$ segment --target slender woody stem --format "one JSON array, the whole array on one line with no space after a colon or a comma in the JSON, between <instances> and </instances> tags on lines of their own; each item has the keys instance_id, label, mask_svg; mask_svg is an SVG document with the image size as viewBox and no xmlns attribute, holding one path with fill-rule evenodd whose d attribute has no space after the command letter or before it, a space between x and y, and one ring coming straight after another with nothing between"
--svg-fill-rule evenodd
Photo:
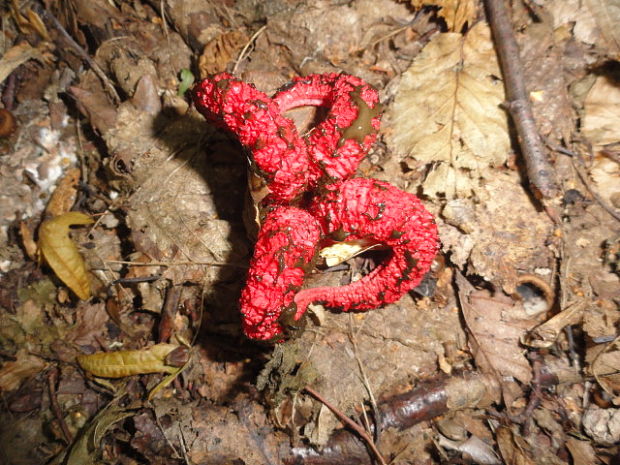
<instances>
[{"instance_id":1,"label":"slender woody stem","mask_svg":"<svg viewBox=\"0 0 620 465\"><path fill-rule=\"evenodd\" d=\"M527 175L532 186L542 195L543 199L551 199L557 196L559 191L554 171L549 161L536 125L525 84L522 65L519 50L506 4L506 0L485 0L488 16L503 74L508 103L507 107L515 125L526 165Z\"/></svg>"}]
</instances>

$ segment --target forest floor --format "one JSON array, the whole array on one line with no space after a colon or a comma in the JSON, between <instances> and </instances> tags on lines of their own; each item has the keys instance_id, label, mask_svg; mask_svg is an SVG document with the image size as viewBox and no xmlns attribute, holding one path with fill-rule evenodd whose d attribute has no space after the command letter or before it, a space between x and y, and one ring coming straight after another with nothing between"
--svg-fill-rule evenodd
<instances>
[{"instance_id":1,"label":"forest floor","mask_svg":"<svg viewBox=\"0 0 620 465\"><path fill-rule=\"evenodd\" d=\"M615 0L543 0L510 2L510 23L488 21L500 0L250 1L246 0L14 1L2 11L0 142L0 462L7 465L109 463L134 464L280 464L620 464L620 352L620 28L620 4ZM207 123L190 102L192 83L226 71L270 96L296 76L337 72L358 76L378 90L383 113L377 142L358 166L356 176L384 181L418 197L436 219L442 248L422 283L395 303L367 312L342 312L314 304L303 318L305 328L276 343L260 343L243 336L239 303L259 226L248 191L248 153L233 136ZM359 279L386 257L376 250L336 251L337 261L308 272L303 287L340 286ZM321 116L314 106L286 112L305 134ZM497 55L514 36L521 53ZM519 103L531 108L534 117L518 113Z\"/></svg>"}]
</instances>

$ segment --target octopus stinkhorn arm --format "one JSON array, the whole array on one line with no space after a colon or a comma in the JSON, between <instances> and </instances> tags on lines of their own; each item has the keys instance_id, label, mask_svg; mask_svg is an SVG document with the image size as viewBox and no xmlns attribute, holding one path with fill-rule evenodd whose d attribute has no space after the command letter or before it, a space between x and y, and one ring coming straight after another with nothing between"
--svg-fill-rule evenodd
<instances>
[{"instance_id":1,"label":"octopus stinkhorn arm","mask_svg":"<svg viewBox=\"0 0 620 465\"><path fill-rule=\"evenodd\" d=\"M344 309L366 310L394 302L418 284L429 269L438 248L437 229L432 216L414 195L406 193L387 183L368 179L349 179L376 139L380 123L380 107L377 91L359 78L342 74L317 74L295 79L270 98L252 85L224 73L198 83L192 93L195 106L209 121L233 132L250 152L255 172L266 185L270 194L260 202L267 212L261 227L240 303L244 332L249 338L275 341L283 339L288 320L299 320L311 302ZM320 245L343 235L347 240L377 243L391 249L391 255L369 274L356 282L342 287L322 287L300 290ZM325 107L327 115L304 137L300 136L293 122L282 114L299 106Z\"/></svg>"},{"instance_id":2,"label":"octopus stinkhorn arm","mask_svg":"<svg viewBox=\"0 0 620 465\"><path fill-rule=\"evenodd\" d=\"M248 274L245 288L243 289L240 302L244 332L249 338L263 340L274 340L282 335L283 329L279 322L282 311L291 305L294 297L302 285L307 271L317 251L321 236L321 231L318 221L309 213L298 208L286 206L278 206L268 214L261 227Z\"/></svg>"},{"instance_id":3,"label":"octopus stinkhorn arm","mask_svg":"<svg viewBox=\"0 0 620 465\"><path fill-rule=\"evenodd\" d=\"M208 121L226 128L236 135L242 144L250 150L254 164L267 183L271 194L271 201L278 203L284 203L292 201L306 190L309 183L315 181L321 173L310 161L306 143L299 135L292 121L282 115L276 103L264 93L259 91L252 85L239 80L226 73L221 73L210 79L206 79L197 84L192 93L194 104Z\"/></svg>"},{"instance_id":4,"label":"octopus stinkhorn arm","mask_svg":"<svg viewBox=\"0 0 620 465\"><path fill-rule=\"evenodd\" d=\"M321 168L325 175L333 181L346 179L354 174L360 162L375 142L380 124L380 114L381 108L377 91L358 77L344 74L331 73L327 74L314 74L304 77L295 78L292 82L281 89L274 95L273 99L283 113L293 108L304 106L326 107L327 115L306 137L310 155L313 163Z\"/></svg>"},{"instance_id":5,"label":"octopus stinkhorn arm","mask_svg":"<svg viewBox=\"0 0 620 465\"><path fill-rule=\"evenodd\" d=\"M417 197L403 191L388 183L370 179L354 178L333 187L326 195L314 199L308 210L321 224L324 234L345 236L347 240L368 239L391 248L391 256L381 263L370 273L361 279L348 285L337 287L322 287L305 289L297 293L294 299L297 309L295 319L301 318L309 303L313 302L344 310L367 310L397 301L401 296L418 285L429 269L438 249L438 232L433 216L425 209Z\"/></svg>"}]
</instances>

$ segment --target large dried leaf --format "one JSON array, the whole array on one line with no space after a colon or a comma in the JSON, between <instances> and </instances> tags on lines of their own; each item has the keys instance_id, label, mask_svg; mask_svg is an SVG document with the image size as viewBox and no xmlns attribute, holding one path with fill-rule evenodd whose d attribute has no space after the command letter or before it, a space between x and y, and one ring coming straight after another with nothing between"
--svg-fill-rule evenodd
<instances>
[{"instance_id":1,"label":"large dried leaf","mask_svg":"<svg viewBox=\"0 0 620 465\"><path fill-rule=\"evenodd\" d=\"M616 0L586 0L585 3L594 17L597 25L604 40L609 48L611 56L617 59L620 55L620 30L617 23L620 21L620 1Z\"/></svg>"},{"instance_id":2,"label":"large dried leaf","mask_svg":"<svg viewBox=\"0 0 620 465\"><path fill-rule=\"evenodd\" d=\"M620 54L620 29L616 26L620 20L620 0L551 0L545 4L545 8L552 16L555 29L561 26L569 26L577 40L594 47L600 55L617 59Z\"/></svg>"},{"instance_id":3,"label":"large dried leaf","mask_svg":"<svg viewBox=\"0 0 620 465\"><path fill-rule=\"evenodd\" d=\"M459 290L459 298L465 322L472 336L470 343L478 367L482 372L498 373L504 376L511 376L526 384L532 380L531 368L520 346L520 339L535 325L534 321L520 320L515 317L516 309L513 301L509 298L500 293L492 296L486 291L477 291L462 275L458 274L456 279Z\"/></svg>"},{"instance_id":4,"label":"large dried leaf","mask_svg":"<svg viewBox=\"0 0 620 465\"><path fill-rule=\"evenodd\" d=\"M596 80L589 92L584 103L584 119L582 129L585 135L593 145L595 150L599 150L603 145L618 142L620 138L620 84L605 76L600 76Z\"/></svg>"},{"instance_id":5,"label":"large dried leaf","mask_svg":"<svg viewBox=\"0 0 620 465\"><path fill-rule=\"evenodd\" d=\"M476 189L479 178L491 177L494 172L488 168L500 165L505 161L510 147L506 114L499 106L504 100L503 84L499 79L500 73L488 26L480 22L465 36L454 33L437 34L416 59L411 67L404 73L391 115L394 131L393 144L397 152L404 152L418 160L432 165L423 185L425 194L435 197L443 192L449 198L468 196Z\"/></svg>"},{"instance_id":6,"label":"large dried leaf","mask_svg":"<svg viewBox=\"0 0 620 465\"><path fill-rule=\"evenodd\" d=\"M69 236L69 228L73 225L85 225L93 223L93 219L83 213L75 212L69 212L42 223L39 230L39 250L45 260L59 278L81 299L87 300L90 296L90 284L87 270L76 245Z\"/></svg>"},{"instance_id":7,"label":"large dried leaf","mask_svg":"<svg viewBox=\"0 0 620 465\"><path fill-rule=\"evenodd\" d=\"M464 25L468 24L471 26L477 15L477 2L473 0L436 0L435 4L442 7L438 14L445 20L449 30L457 32L462 31Z\"/></svg>"},{"instance_id":8,"label":"large dried leaf","mask_svg":"<svg viewBox=\"0 0 620 465\"><path fill-rule=\"evenodd\" d=\"M27 379L37 374L45 368L47 364L44 360L36 356L28 354L26 350L22 349L16 354L16 360L4 363L0 369L0 392L6 392L14 390L18 388L23 380Z\"/></svg>"},{"instance_id":9,"label":"large dried leaf","mask_svg":"<svg viewBox=\"0 0 620 465\"><path fill-rule=\"evenodd\" d=\"M591 143L595 152L599 152L608 144L617 144L620 140L620 89L618 82L604 76L599 76L590 90L584 102L584 111L583 132ZM620 207L617 200L620 196L620 163L603 155L595 158L591 168L591 175L596 184L597 192L608 202L616 207Z\"/></svg>"},{"instance_id":10,"label":"large dried leaf","mask_svg":"<svg viewBox=\"0 0 620 465\"><path fill-rule=\"evenodd\" d=\"M444 18L450 31L460 32L465 24L467 23L471 26L477 15L477 6L478 2L474 0L410 0L411 5L416 9L422 8L424 6L436 6L440 7L438 15Z\"/></svg>"},{"instance_id":11,"label":"large dried leaf","mask_svg":"<svg viewBox=\"0 0 620 465\"><path fill-rule=\"evenodd\" d=\"M157 373L174 373L179 371L179 367L171 366L168 362L168 356L176 349L183 346L162 343L154 345L149 348L140 350L130 350L111 352L105 352L78 356L77 360L80 366L86 371L95 376L105 378L119 378L138 374Z\"/></svg>"},{"instance_id":12,"label":"large dried leaf","mask_svg":"<svg viewBox=\"0 0 620 465\"><path fill-rule=\"evenodd\" d=\"M202 78L208 77L209 75L225 71L227 66L241 49L247 41L248 37L243 29L234 29L230 31L223 32L206 44L199 59L199 71Z\"/></svg>"},{"instance_id":13,"label":"large dried leaf","mask_svg":"<svg viewBox=\"0 0 620 465\"><path fill-rule=\"evenodd\" d=\"M2 82L17 68L24 63L32 59L35 59L40 62L47 62L49 57L42 49L31 47L28 43L24 41L6 51L0 60L0 82Z\"/></svg>"}]
</instances>

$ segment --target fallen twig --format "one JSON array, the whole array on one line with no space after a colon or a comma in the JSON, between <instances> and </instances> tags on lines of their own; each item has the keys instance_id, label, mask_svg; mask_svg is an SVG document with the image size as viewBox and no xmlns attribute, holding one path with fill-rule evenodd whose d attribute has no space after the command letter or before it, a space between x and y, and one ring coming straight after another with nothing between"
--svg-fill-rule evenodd
<instances>
[{"instance_id":1,"label":"fallen twig","mask_svg":"<svg viewBox=\"0 0 620 465\"><path fill-rule=\"evenodd\" d=\"M85 61L102 82L106 90L113 100L113 103L118 104L121 100L114 86L103 70L101 68L79 44L72 38L59 21L50 11L42 8L37 8L37 13L47 20L58 32L67 43L81 59Z\"/></svg>"},{"instance_id":2,"label":"fallen twig","mask_svg":"<svg viewBox=\"0 0 620 465\"><path fill-rule=\"evenodd\" d=\"M518 47L509 14L506 7L505 0L485 0L489 21L496 47L500 60L507 98L507 108L512 118L516 128L522 153L525 161L526 169L530 184L541 194L543 199L552 199L558 196L559 191L554 171L549 161L536 125L525 85L523 70ZM553 217L558 216L549 211L549 207L545 205L549 214Z\"/></svg>"},{"instance_id":3,"label":"fallen twig","mask_svg":"<svg viewBox=\"0 0 620 465\"><path fill-rule=\"evenodd\" d=\"M492 376L472 373L463 377L437 378L421 383L414 389L382 401L378 405L378 429L382 431L393 428L401 431L423 422L444 414L451 410L458 410L466 408L484 407L489 405L500 396L500 387ZM289 456L284 456L282 461L286 464L323 465L353 464L371 463L365 446L355 435L346 430L336 430L325 447L318 451L311 447L297 447L292 449ZM349 422L353 422L347 416L343 418L339 418L358 432ZM550 378L550 383L557 383L557 378ZM366 434L362 427L353 423ZM310 388L304 388L311 394ZM326 403L327 408L332 408Z\"/></svg>"},{"instance_id":4,"label":"fallen twig","mask_svg":"<svg viewBox=\"0 0 620 465\"><path fill-rule=\"evenodd\" d=\"M58 373L57 368L52 368L47 375L48 389L51 409L60 427L63 437L68 445L73 442L73 436L68 427L64 419L64 417L57 399L56 392L56 385L58 377Z\"/></svg>"},{"instance_id":5,"label":"fallen twig","mask_svg":"<svg viewBox=\"0 0 620 465\"><path fill-rule=\"evenodd\" d=\"M373 440L364 429L357 423L345 415L338 409L325 399L317 392L307 386L303 389L321 402L337 416L339 420L352 429L364 440L375 456L378 462L382 465L387 465L387 463L377 448Z\"/></svg>"},{"instance_id":6,"label":"fallen twig","mask_svg":"<svg viewBox=\"0 0 620 465\"><path fill-rule=\"evenodd\" d=\"M581 160L576 160L574 156L571 160L572 160L572 164L578 176L590 194L603 209L616 220L620 222L620 212L618 212L605 201L594 189L591 185L591 182L586 172L580 165L582 163Z\"/></svg>"}]
</instances>

